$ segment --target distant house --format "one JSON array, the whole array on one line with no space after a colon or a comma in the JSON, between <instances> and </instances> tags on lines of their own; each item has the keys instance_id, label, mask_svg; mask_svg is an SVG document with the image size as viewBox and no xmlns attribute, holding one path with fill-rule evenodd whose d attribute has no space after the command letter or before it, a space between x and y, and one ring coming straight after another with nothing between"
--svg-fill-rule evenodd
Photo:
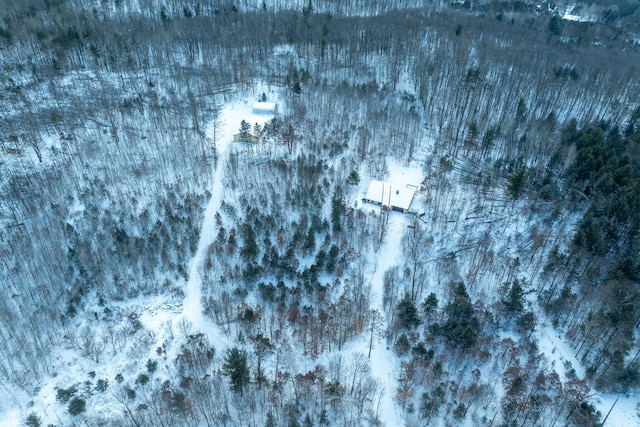
<instances>
[{"instance_id":1,"label":"distant house","mask_svg":"<svg viewBox=\"0 0 640 427\"><path fill-rule=\"evenodd\" d=\"M278 107L276 103L266 102L254 102L252 107L254 115L276 115L278 111Z\"/></svg>"},{"instance_id":2,"label":"distant house","mask_svg":"<svg viewBox=\"0 0 640 427\"><path fill-rule=\"evenodd\" d=\"M261 140L262 134L258 136L248 133L243 135L242 133L238 133L233 135L233 141L236 142L253 143L257 143Z\"/></svg>"},{"instance_id":3,"label":"distant house","mask_svg":"<svg viewBox=\"0 0 640 427\"><path fill-rule=\"evenodd\" d=\"M393 210L405 213L409 213L409 208L413 200L417 187L415 186L401 186L373 180L370 184L366 194L362 201L380 206L386 206Z\"/></svg>"}]
</instances>

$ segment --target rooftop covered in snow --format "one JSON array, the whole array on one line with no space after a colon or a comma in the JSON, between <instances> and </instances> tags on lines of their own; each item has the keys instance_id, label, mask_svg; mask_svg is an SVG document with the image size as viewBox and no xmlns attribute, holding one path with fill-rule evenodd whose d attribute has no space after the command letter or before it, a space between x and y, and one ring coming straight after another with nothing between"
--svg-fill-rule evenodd
<instances>
[{"instance_id":1,"label":"rooftop covered in snow","mask_svg":"<svg viewBox=\"0 0 640 427\"><path fill-rule=\"evenodd\" d=\"M409 209L417 187L408 185L404 186L396 185L375 180L372 180L366 194L363 199L363 202L386 206L392 209L406 213Z\"/></svg>"},{"instance_id":2,"label":"rooftop covered in snow","mask_svg":"<svg viewBox=\"0 0 640 427\"><path fill-rule=\"evenodd\" d=\"M252 106L253 114L258 115L263 115L267 114L269 115L273 115L277 114L277 103L267 102L254 102Z\"/></svg>"}]
</instances>

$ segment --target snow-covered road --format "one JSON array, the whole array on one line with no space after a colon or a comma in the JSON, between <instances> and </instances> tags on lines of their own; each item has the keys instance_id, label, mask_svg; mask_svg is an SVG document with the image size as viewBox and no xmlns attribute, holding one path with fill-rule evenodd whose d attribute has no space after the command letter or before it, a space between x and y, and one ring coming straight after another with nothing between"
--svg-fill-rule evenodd
<instances>
[{"instance_id":1,"label":"snow-covered road","mask_svg":"<svg viewBox=\"0 0 640 427\"><path fill-rule=\"evenodd\" d=\"M381 383L384 389L384 393L381 398L378 410L379 419L388 427L404 425L395 404L394 397L397 387L396 374L395 370L397 360L391 347L387 348L384 338L373 347L371 354L371 368L373 376ZM401 254L400 243L406 218L401 214L390 211L387 233L377 255L376 269L371 280L372 297L371 302L371 308L377 310L385 319L384 324L387 324L383 303L383 277L386 270L396 265L399 254Z\"/></svg>"},{"instance_id":2,"label":"snow-covered road","mask_svg":"<svg viewBox=\"0 0 640 427\"><path fill-rule=\"evenodd\" d=\"M185 295L181 317L192 324L194 331L205 333L210 339L219 344L228 342L219 328L212 322L203 316L202 295L202 281L201 270L207 249L214 240L217 232L215 221L215 216L221 205L224 189L224 177L229 153L233 147L233 135L239 131L240 124L243 119L252 124L257 123L263 125L272 116L262 115L254 115L252 111L252 103L246 100L227 106L221 110L218 123L216 147L218 158L215 167L214 179L210 189L211 197L206 209L196 252L189 265L189 277L184 291ZM214 141L214 121L208 124L206 131L207 137Z\"/></svg>"}]
</instances>

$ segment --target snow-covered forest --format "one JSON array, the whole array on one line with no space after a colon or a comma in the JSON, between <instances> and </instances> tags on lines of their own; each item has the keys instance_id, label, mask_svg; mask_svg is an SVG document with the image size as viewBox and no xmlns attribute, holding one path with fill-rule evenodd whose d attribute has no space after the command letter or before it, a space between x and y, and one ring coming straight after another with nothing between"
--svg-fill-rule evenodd
<instances>
[{"instance_id":1,"label":"snow-covered forest","mask_svg":"<svg viewBox=\"0 0 640 427\"><path fill-rule=\"evenodd\" d=\"M363 0L0 0L0 426L482 426L639 425L640 419L640 4L631 0L582 2ZM402 192L412 197L406 210L398 203Z\"/></svg>"}]
</instances>

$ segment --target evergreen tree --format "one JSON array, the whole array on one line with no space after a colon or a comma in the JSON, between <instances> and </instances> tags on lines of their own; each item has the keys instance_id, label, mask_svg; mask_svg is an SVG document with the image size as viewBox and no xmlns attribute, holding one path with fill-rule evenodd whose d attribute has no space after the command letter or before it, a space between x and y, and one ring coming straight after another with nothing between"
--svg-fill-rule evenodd
<instances>
[{"instance_id":1,"label":"evergreen tree","mask_svg":"<svg viewBox=\"0 0 640 427\"><path fill-rule=\"evenodd\" d=\"M552 35L560 36L562 33L563 25L562 21L560 17L556 15L555 15L550 19L549 23L549 27L548 25L549 30Z\"/></svg>"},{"instance_id":2,"label":"evergreen tree","mask_svg":"<svg viewBox=\"0 0 640 427\"><path fill-rule=\"evenodd\" d=\"M337 188L332 199L331 207L332 207L331 213L332 227L334 233L341 231L341 217L345 211L345 207L342 201L342 196L341 189Z\"/></svg>"},{"instance_id":3,"label":"evergreen tree","mask_svg":"<svg viewBox=\"0 0 640 427\"><path fill-rule=\"evenodd\" d=\"M517 319L516 324L516 330L520 333L524 335L526 334L528 339L534 330L536 325L536 319L535 315L532 311L528 311L523 314Z\"/></svg>"},{"instance_id":4,"label":"evergreen tree","mask_svg":"<svg viewBox=\"0 0 640 427\"><path fill-rule=\"evenodd\" d=\"M432 417L436 415L445 401L446 394L441 385L439 385L429 393L423 393L420 399L420 406L419 410L420 416L424 419L428 420Z\"/></svg>"},{"instance_id":5,"label":"evergreen tree","mask_svg":"<svg viewBox=\"0 0 640 427\"><path fill-rule=\"evenodd\" d=\"M75 397L69 402L68 409L69 414L74 416L79 414L85 412L86 408L86 401L81 398Z\"/></svg>"},{"instance_id":6,"label":"evergreen tree","mask_svg":"<svg viewBox=\"0 0 640 427\"><path fill-rule=\"evenodd\" d=\"M421 321L418 315L418 312L415 306L411 300L408 294L397 304L396 308L397 318L399 322L399 327L409 329L420 325Z\"/></svg>"},{"instance_id":7,"label":"evergreen tree","mask_svg":"<svg viewBox=\"0 0 640 427\"><path fill-rule=\"evenodd\" d=\"M406 354L410 349L411 348L411 344L406 334L404 333L399 336L394 345L394 350L397 354L401 356Z\"/></svg>"},{"instance_id":8,"label":"evergreen tree","mask_svg":"<svg viewBox=\"0 0 640 427\"><path fill-rule=\"evenodd\" d=\"M309 251L314 251L316 246L315 232L312 226L308 230L305 244L305 248Z\"/></svg>"},{"instance_id":9,"label":"evergreen tree","mask_svg":"<svg viewBox=\"0 0 640 427\"><path fill-rule=\"evenodd\" d=\"M480 324L474 313L474 309L464 283L460 282L454 286L453 295L452 299L445 308L447 319L439 330L449 344L466 348L472 347L476 342L479 331Z\"/></svg>"},{"instance_id":10,"label":"evergreen tree","mask_svg":"<svg viewBox=\"0 0 640 427\"><path fill-rule=\"evenodd\" d=\"M475 141L475 140L479 135L479 130L478 125L476 121L472 121L469 126L469 130L468 137L471 141Z\"/></svg>"},{"instance_id":11,"label":"evergreen tree","mask_svg":"<svg viewBox=\"0 0 640 427\"><path fill-rule=\"evenodd\" d=\"M106 390L108 387L108 380L106 379L98 379L98 380L95 387L97 391L102 392L106 391Z\"/></svg>"},{"instance_id":12,"label":"evergreen tree","mask_svg":"<svg viewBox=\"0 0 640 427\"><path fill-rule=\"evenodd\" d=\"M253 261L257 257L259 249L257 243L255 233L252 227L249 222L245 222L241 228L243 244L240 254L245 260L249 261Z\"/></svg>"},{"instance_id":13,"label":"evergreen tree","mask_svg":"<svg viewBox=\"0 0 640 427\"><path fill-rule=\"evenodd\" d=\"M189 404L185 394L179 391L174 391L176 392L171 393L169 401L170 407L172 411L176 413L180 413L184 414L187 409Z\"/></svg>"},{"instance_id":14,"label":"evergreen tree","mask_svg":"<svg viewBox=\"0 0 640 427\"><path fill-rule=\"evenodd\" d=\"M243 119L241 122L240 133L242 138L248 138L251 133L251 126L247 121Z\"/></svg>"},{"instance_id":15,"label":"evergreen tree","mask_svg":"<svg viewBox=\"0 0 640 427\"><path fill-rule=\"evenodd\" d=\"M596 255L604 255L606 252L606 244L604 238L604 233L599 220L594 217L590 210L581 221L579 225L573 241L577 246L586 248L592 253Z\"/></svg>"},{"instance_id":16,"label":"evergreen tree","mask_svg":"<svg viewBox=\"0 0 640 427\"><path fill-rule=\"evenodd\" d=\"M235 236L235 233L230 233L227 242L227 250L230 254L234 253L237 246L237 240Z\"/></svg>"},{"instance_id":17,"label":"evergreen tree","mask_svg":"<svg viewBox=\"0 0 640 427\"><path fill-rule=\"evenodd\" d=\"M299 95L302 93L302 89L301 85L299 81L295 81L292 87L293 92L295 95Z\"/></svg>"},{"instance_id":18,"label":"evergreen tree","mask_svg":"<svg viewBox=\"0 0 640 427\"><path fill-rule=\"evenodd\" d=\"M510 316L519 315L523 311L524 305L524 290L518 279L515 279L509 286L508 282L504 284L502 290L503 295L501 301L504 305L505 313Z\"/></svg>"},{"instance_id":19,"label":"evergreen tree","mask_svg":"<svg viewBox=\"0 0 640 427\"><path fill-rule=\"evenodd\" d=\"M527 182L527 173L525 167L520 168L513 173L509 179L509 184L508 189L509 193L513 200L517 200L522 194L526 186Z\"/></svg>"},{"instance_id":20,"label":"evergreen tree","mask_svg":"<svg viewBox=\"0 0 640 427\"><path fill-rule=\"evenodd\" d=\"M40 427L42 424L40 417L38 417L35 413L31 413L27 418L25 422L26 426L29 427Z\"/></svg>"},{"instance_id":21,"label":"evergreen tree","mask_svg":"<svg viewBox=\"0 0 640 427\"><path fill-rule=\"evenodd\" d=\"M438 305L438 301L437 297L435 293L431 292L422 304L422 309L427 317L436 311Z\"/></svg>"},{"instance_id":22,"label":"evergreen tree","mask_svg":"<svg viewBox=\"0 0 640 427\"><path fill-rule=\"evenodd\" d=\"M298 417L299 411L297 405L293 403L289 403L291 404L286 405L285 410L287 421L287 426L290 427L300 427L300 422L299 424Z\"/></svg>"},{"instance_id":23,"label":"evergreen tree","mask_svg":"<svg viewBox=\"0 0 640 427\"><path fill-rule=\"evenodd\" d=\"M360 182L360 177L357 171L353 170L349 175L346 182L348 185L357 186Z\"/></svg>"},{"instance_id":24,"label":"evergreen tree","mask_svg":"<svg viewBox=\"0 0 640 427\"><path fill-rule=\"evenodd\" d=\"M249 383L250 377L250 373L247 361L247 355L245 351L235 347L228 350L227 351L222 368L225 375L229 377L233 391L242 395L245 387Z\"/></svg>"}]
</instances>

